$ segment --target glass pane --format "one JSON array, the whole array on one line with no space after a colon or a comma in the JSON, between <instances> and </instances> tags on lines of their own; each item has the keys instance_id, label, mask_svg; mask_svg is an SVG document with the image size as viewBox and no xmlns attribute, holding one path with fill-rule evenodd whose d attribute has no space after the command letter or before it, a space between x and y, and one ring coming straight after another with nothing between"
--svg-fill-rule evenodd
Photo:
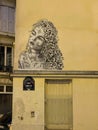
<instances>
[{"instance_id":1,"label":"glass pane","mask_svg":"<svg viewBox=\"0 0 98 130\"><path fill-rule=\"evenodd\" d=\"M12 111L12 94L0 94L0 114L1 114Z\"/></svg>"},{"instance_id":2,"label":"glass pane","mask_svg":"<svg viewBox=\"0 0 98 130\"><path fill-rule=\"evenodd\" d=\"M4 47L2 46L0 46L0 66L3 65L4 67Z\"/></svg>"},{"instance_id":3,"label":"glass pane","mask_svg":"<svg viewBox=\"0 0 98 130\"><path fill-rule=\"evenodd\" d=\"M1 22L0 27L0 31L7 32L8 32L8 7L4 6L0 6L0 24ZM0 0L0 1L1 1L2 0Z\"/></svg>"},{"instance_id":4,"label":"glass pane","mask_svg":"<svg viewBox=\"0 0 98 130\"><path fill-rule=\"evenodd\" d=\"M7 66L11 66L12 64L12 48L11 47L7 47L7 53L6 60L6 64Z\"/></svg>"},{"instance_id":5,"label":"glass pane","mask_svg":"<svg viewBox=\"0 0 98 130\"><path fill-rule=\"evenodd\" d=\"M4 86L0 86L0 92L4 92Z\"/></svg>"},{"instance_id":6,"label":"glass pane","mask_svg":"<svg viewBox=\"0 0 98 130\"><path fill-rule=\"evenodd\" d=\"M8 32L13 33L15 33L15 29L14 31L15 27L15 9L14 8L10 8L9 6L8 11Z\"/></svg>"},{"instance_id":7,"label":"glass pane","mask_svg":"<svg viewBox=\"0 0 98 130\"><path fill-rule=\"evenodd\" d=\"M6 92L12 92L13 91L13 87L11 86L6 86Z\"/></svg>"}]
</instances>

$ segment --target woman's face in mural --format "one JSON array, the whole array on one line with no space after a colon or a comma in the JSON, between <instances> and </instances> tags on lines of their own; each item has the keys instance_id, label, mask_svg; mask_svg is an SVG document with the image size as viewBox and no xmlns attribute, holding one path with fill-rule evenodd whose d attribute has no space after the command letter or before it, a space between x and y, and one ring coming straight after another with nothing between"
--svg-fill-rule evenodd
<instances>
[{"instance_id":1,"label":"woman's face in mural","mask_svg":"<svg viewBox=\"0 0 98 130\"><path fill-rule=\"evenodd\" d=\"M26 48L26 50L21 53L20 57L18 63L19 61L19 68L24 69L48 69L53 70L54 69L61 70L63 68L63 64L62 60L63 60L62 54L57 44L58 42L57 35L57 31L55 27L52 22L51 22L47 20L41 20L34 24L34 28L33 28L29 37L28 42Z\"/></svg>"},{"instance_id":2,"label":"woman's face in mural","mask_svg":"<svg viewBox=\"0 0 98 130\"><path fill-rule=\"evenodd\" d=\"M32 49L38 51L41 49L44 42L44 32L41 26L37 26L39 27L36 27L33 29L29 39L29 44L31 51Z\"/></svg>"}]
</instances>

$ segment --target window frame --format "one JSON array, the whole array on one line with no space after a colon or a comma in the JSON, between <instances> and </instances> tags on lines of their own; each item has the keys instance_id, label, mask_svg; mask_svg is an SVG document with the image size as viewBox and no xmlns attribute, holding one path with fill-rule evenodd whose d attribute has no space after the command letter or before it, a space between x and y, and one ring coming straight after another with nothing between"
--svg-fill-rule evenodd
<instances>
[{"instance_id":1,"label":"window frame","mask_svg":"<svg viewBox=\"0 0 98 130\"><path fill-rule=\"evenodd\" d=\"M0 31L1 32L11 34L15 34L15 7L11 7L6 5L0 5L0 13L1 11L0 16L1 22Z\"/></svg>"},{"instance_id":2,"label":"window frame","mask_svg":"<svg viewBox=\"0 0 98 130\"><path fill-rule=\"evenodd\" d=\"M7 85L1 85L0 83L0 87L3 86L4 87L3 91L0 91L0 94L13 94L13 86L9 84ZM11 86L12 87L12 91L11 92L7 92L6 90L7 86Z\"/></svg>"},{"instance_id":3,"label":"window frame","mask_svg":"<svg viewBox=\"0 0 98 130\"><path fill-rule=\"evenodd\" d=\"M4 66L2 65L0 65L1 67L0 72L3 72L1 71L6 72L12 72L13 66L13 46L11 45L6 45L0 44L0 48L1 46L4 47ZM11 49L11 65L7 65L7 48L10 47Z\"/></svg>"}]
</instances>

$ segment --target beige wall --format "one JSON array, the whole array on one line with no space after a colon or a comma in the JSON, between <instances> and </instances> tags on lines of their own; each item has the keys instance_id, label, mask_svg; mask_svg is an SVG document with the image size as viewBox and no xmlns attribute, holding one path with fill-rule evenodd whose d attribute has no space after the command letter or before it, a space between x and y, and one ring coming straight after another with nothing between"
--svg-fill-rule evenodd
<instances>
[{"instance_id":1,"label":"beige wall","mask_svg":"<svg viewBox=\"0 0 98 130\"><path fill-rule=\"evenodd\" d=\"M23 91L23 81L25 77L23 78L14 78L14 79L13 83L14 81L13 87L14 85L13 98L13 120L12 124L13 130L21 130L22 127L25 130L32 130L32 128L36 128L36 130L40 128L43 129L44 127L44 79L35 78L34 81L35 79L35 91ZM31 112L34 112L34 117L31 117Z\"/></svg>"},{"instance_id":2,"label":"beige wall","mask_svg":"<svg viewBox=\"0 0 98 130\"><path fill-rule=\"evenodd\" d=\"M64 70L97 70L98 68L98 58L97 60L98 52L98 12L97 10L98 4L97 0L40 0L31 0L25 1L21 0L17 0L16 7L16 31L15 52L14 69L17 70L18 68L18 61L19 55L26 47L26 46L32 25L42 18L45 18L53 22L57 29L58 30L59 42L58 44L63 54L64 58ZM40 130L44 129L44 78L34 78L36 83L36 91L32 92L33 91L26 91L28 92L23 91L23 80L25 77L14 77L13 84L14 88L13 101L13 130L21 130L21 128L27 130L36 129L40 129ZM98 104L96 100L98 97L98 79L90 78L73 78L72 82L73 92L73 130L98 130L98 111L97 113L98 108ZM36 115L34 118L31 118L30 111L34 110ZM19 106L20 103L21 110L17 113L18 108L16 109L15 104ZM18 115L23 116L23 120L19 120ZM53 79L53 74L52 77Z\"/></svg>"},{"instance_id":3,"label":"beige wall","mask_svg":"<svg viewBox=\"0 0 98 130\"><path fill-rule=\"evenodd\" d=\"M97 58L98 54L98 23L98 12L97 10L98 4L97 0L46 0L31 0L25 1L21 0L17 0L16 9L16 32L15 53L15 59L14 63L15 65L15 69L17 69L17 66L19 55L26 47L26 46L32 25L42 18L45 18L53 22L56 27L58 31L59 41L59 46L63 54L64 58L64 70L97 70L98 68L98 62Z\"/></svg>"},{"instance_id":4,"label":"beige wall","mask_svg":"<svg viewBox=\"0 0 98 130\"><path fill-rule=\"evenodd\" d=\"M44 117L44 107L45 107L44 103L45 95L44 91L45 85L44 78L34 78L35 82L35 91L23 91L23 81L25 77L23 78L22 78L16 77L18 78L14 78L14 82L13 107L13 119L12 126L13 130L21 130L22 127L25 130L30 130L34 129L39 130L44 130L44 124L45 120ZM73 117L73 130L97 130L98 128L98 101L97 103L98 95L98 79L88 78L73 78L72 81L72 95L73 111L72 109ZM34 111L35 113L35 117L31 117L31 111ZM23 120L20 119L19 116L23 116ZM53 75L52 78L53 80ZM51 80L51 77L50 78Z\"/></svg>"},{"instance_id":5,"label":"beige wall","mask_svg":"<svg viewBox=\"0 0 98 130\"><path fill-rule=\"evenodd\" d=\"M98 129L98 124L97 126L98 118L98 101L97 103L98 95L98 79L93 79L89 78L87 79L74 79L73 82L73 126L74 130L94 130Z\"/></svg>"}]
</instances>

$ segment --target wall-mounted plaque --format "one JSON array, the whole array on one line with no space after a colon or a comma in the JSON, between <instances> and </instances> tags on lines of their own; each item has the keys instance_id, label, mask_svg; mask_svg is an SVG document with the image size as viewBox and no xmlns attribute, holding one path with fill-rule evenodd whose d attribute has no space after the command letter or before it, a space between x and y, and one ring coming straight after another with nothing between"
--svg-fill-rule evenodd
<instances>
[{"instance_id":1,"label":"wall-mounted plaque","mask_svg":"<svg viewBox=\"0 0 98 130\"><path fill-rule=\"evenodd\" d=\"M35 82L33 78L31 77L26 77L23 82L23 90L35 90Z\"/></svg>"}]
</instances>

